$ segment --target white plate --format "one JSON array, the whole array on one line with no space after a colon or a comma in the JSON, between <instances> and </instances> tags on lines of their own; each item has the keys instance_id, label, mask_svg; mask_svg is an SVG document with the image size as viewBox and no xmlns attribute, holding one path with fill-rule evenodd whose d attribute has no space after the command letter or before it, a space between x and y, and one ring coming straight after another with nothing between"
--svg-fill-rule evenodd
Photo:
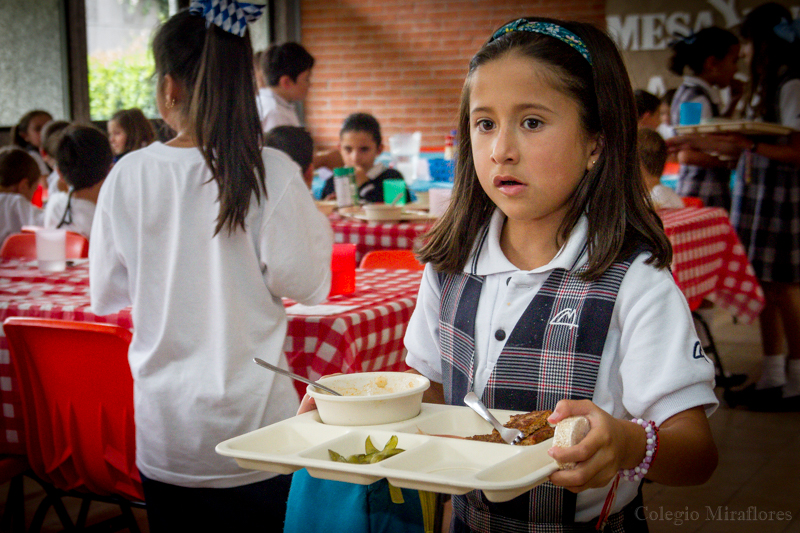
<instances>
[{"instance_id":1,"label":"white plate","mask_svg":"<svg viewBox=\"0 0 800 533\"><path fill-rule=\"evenodd\" d=\"M467 436L490 433L492 427L467 407L436 405L423 403L420 415L407 421L375 426L334 426L321 423L316 410L225 441L216 446L217 453L234 458L244 468L288 474L305 467L313 477L367 485L383 478L398 487L452 494L463 494L475 489L483 490L488 500L496 502L508 501L544 482L558 467L547 451L552 445L552 438L535 446L513 446L451 438L436 435ZM406 451L374 464L349 464L329 460L328 449L345 456L363 452L367 436L380 450L393 434L398 436L398 447ZM491 410L504 423L515 411Z\"/></svg>"},{"instance_id":2,"label":"white plate","mask_svg":"<svg viewBox=\"0 0 800 533\"><path fill-rule=\"evenodd\" d=\"M674 127L676 134L707 133L725 133L736 132L748 135L786 135L796 131L789 127L779 124L754 121L740 121L718 120L712 122L695 125L679 126Z\"/></svg>"}]
</instances>

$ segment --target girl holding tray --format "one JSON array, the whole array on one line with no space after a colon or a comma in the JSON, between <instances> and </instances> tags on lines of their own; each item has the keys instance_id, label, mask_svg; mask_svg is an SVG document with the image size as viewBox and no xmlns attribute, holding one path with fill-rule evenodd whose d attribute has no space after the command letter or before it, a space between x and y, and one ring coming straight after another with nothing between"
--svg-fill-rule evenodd
<instances>
[{"instance_id":1,"label":"girl holding tray","mask_svg":"<svg viewBox=\"0 0 800 533\"><path fill-rule=\"evenodd\" d=\"M707 419L718 403L713 391L714 365L703 355L686 302L668 270L672 252L658 218L646 200L636 156L637 123L633 94L621 56L609 36L588 24L523 17L500 28L472 59L463 91L459 116L459 154L452 204L431 232L419 255L426 264L417 304L405 337L408 365L434 382L424 401L461 405L466 394L473 390L489 408L524 411L553 409L552 424L576 414L588 417L592 430L577 446L550 449L553 459L578 466L551 474L550 481L511 501L492 504L478 490L454 498L452 531L582 531L607 524L607 531L639 531L645 528L640 489L643 477L672 486L705 483L717 465L717 453Z\"/></svg>"}]
</instances>

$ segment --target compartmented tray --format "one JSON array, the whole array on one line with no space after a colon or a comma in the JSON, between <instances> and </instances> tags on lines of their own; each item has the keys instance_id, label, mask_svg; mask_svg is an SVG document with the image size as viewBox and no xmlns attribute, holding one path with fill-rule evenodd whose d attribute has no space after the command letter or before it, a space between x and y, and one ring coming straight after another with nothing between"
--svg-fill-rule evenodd
<instances>
[{"instance_id":1,"label":"compartmented tray","mask_svg":"<svg viewBox=\"0 0 800 533\"><path fill-rule=\"evenodd\" d=\"M736 132L748 135L786 135L795 131L794 129L780 124L755 121L739 121L719 119L695 125L673 126L677 135L697 133L725 133Z\"/></svg>"},{"instance_id":2,"label":"compartmented tray","mask_svg":"<svg viewBox=\"0 0 800 533\"><path fill-rule=\"evenodd\" d=\"M491 433L492 427L467 407L438 405L422 403L421 413L415 418L390 424L371 426L336 426L323 424L315 410L225 441L216 446L217 453L235 458L240 467L288 474L305 467L312 477L367 485L383 478L398 487L453 494L463 494L475 489L481 489L490 501L503 502L522 494L546 480L558 467L547 451L552 445L552 438L534 446L515 446L451 438L443 435L464 436ZM406 451L373 464L352 464L332 461L329 457L329 449L345 456L363 453L367 436L380 450L393 435L398 435L398 447ZM517 411L491 410L502 423L506 422Z\"/></svg>"}]
</instances>

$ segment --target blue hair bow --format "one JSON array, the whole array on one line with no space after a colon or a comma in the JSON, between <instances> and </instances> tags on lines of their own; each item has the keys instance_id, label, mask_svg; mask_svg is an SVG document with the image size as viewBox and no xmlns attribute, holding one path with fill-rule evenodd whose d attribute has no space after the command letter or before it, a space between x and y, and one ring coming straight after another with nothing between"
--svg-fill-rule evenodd
<instances>
[{"instance_id":1,"label":"blue hair bow","mask_svg":"<svg viewBox=\"0 0 800 533\"><path fill-rule=\"evenodd\" d=\"M796 19L793 21L787 21L784 17L781 22L774 27L773 30L776 35L787 42L792 43L796 40L800 39L800 19Z\"/></svg>"},{"instance_id":2,"label":"blue hair bow","mask_svg":"<svg viewBox=\"0 0 800 533\"><path fill-rule=\"evenodd\" d=\"M192 0L190 7L190 13L203 17L206 21L206 27L213 24L230 33L243 37L248 23L255 22L263 13L265 5L245 2L239 2L235 0Z\"/></svg>"}]
</instances>

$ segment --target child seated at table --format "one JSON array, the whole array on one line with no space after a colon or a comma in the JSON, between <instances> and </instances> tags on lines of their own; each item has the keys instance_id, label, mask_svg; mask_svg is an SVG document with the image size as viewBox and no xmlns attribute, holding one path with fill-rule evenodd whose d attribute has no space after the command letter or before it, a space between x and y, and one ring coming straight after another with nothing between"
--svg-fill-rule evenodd
<instances>
[{"instance_id":1,"label":"child seated at table","mask_svg":"<svg viewBox=\"0 0 800 533\"><path fill-rule=\"evenodd\" d=\"M14 146L0 148L0 245L9 235L20 232L23 225L41 225L43 218L42 210L34 206L31 201L38 186L40 175L40 169L36 160L24 149Z\"/></svg>"},{"instance_id":2,"label":"child seated at table","mask_svg":"<svg viewBox=\"0 0 800 533\"><path fill-rule=\"evenodd\" d=\"M656 209L673 208L684 208L683 200L671 189L661 184L660 180L667 158L667 146L661 135L654 130L642 127L638 132L637 148L642 177L645 188L649 193L652 204Z\"/></svg>"},{"instance_id":3,"label":"child seated at table","mask_svg":"<svg viewBox=\"0 0 800 533\"><path fill-rule=\"evenodd\" d=\"M305 128L298 126L291 126L285 125L276 127L269 131L264 138L264 142L265 146L271 147L279 150L289 155L300 167L302 172L303 180L311 190L314 172L313 157L314 142L310 134Z\"/></svg>"},{"instance_id":4,"label":"child seated at table","mask_svg":"<svg viewBox=\"0 0 800 533\"><path fill-rule=\"evenodd\" d=\"M61 178L56 169L56 165L55 154L64 130L71 124L63 120L51 120L41 129L41 139L40 154L42 158L49 167L53 169L47 178L47 189L49 198L59 192L66 192L69 188Z\"/></svg>"},{"instance_id":5,"label":"child seated at table","mask_svg":"<svg viewBox=\"0 0 800 533\"><path fill-rule=\"evenodd\" d=\"M44 224L46 228L61 228L84 235L88 239L90 235L98 196L103 182L113 163L113 154L108 140L100 130L92 126L82 125L72 125L65 129L56 151L57 170L69 187L69 193L65 195L56 195L47 202Z\"/></svg>"},{"instance_id":6,"label":"child seated at table","mask_svg":"<svg viewBox=\"0 0 800 533\"><path fill-rule=\"evenodd\" d=\"M383 187L383 182L388 179L404 179L401 173L380 163L376 164L375 160L383 150L383 146L380 125L375 117L367 113L354 113L346 118L340 131L340 152L345 166L355 167L355 177L359 198L363 201L369 203L384 202ZM334 199L335 195L333 176L326 181L321 196L326 199ZM406 190L406 202L410 202L410 196Z\"/></svg>"},{"instance_id":7,"label":"child seated at table","mask_svg":"<svg viewBox=\"0 0 800 533\"><path fill-rule=\"evenodd\" d=\"M115 162L130 152L147 146L156 140L156 133L152 124L139 108L119 109L107 123L108 136Z\"/></svg>"}]
</instances>

